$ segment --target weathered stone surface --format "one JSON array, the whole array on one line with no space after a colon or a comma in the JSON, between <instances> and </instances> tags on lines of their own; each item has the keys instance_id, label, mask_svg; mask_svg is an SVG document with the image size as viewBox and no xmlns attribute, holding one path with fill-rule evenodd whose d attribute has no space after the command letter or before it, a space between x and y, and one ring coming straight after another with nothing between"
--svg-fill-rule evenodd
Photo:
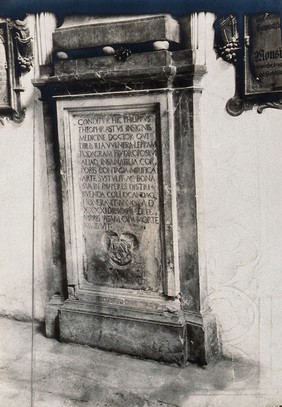
<instances>
[{"instance_id":1,"label":"weathered stone surface","mask_svg":"<svg viewBox=\"0 0 282 407\"><path fill-rule=\"evenodd\" d=\"M180 33L178 21L167 15L158 15L156 16L140 18L135 20L114 22L98 24L88 24L79 26L57 29L53 35L54 49L71 49L92 47L105 45L118 44L143 43L150 41L166 40L176 42L180 42Z\"/></svg>"},{"instance_id":2,"label":"weathered stone surface","mask_svg":"<svg viewBox=\"0 0 282 407\"><path fill-rule=\"evenodd\" d=\"M58 337L59 335L59 320L58 313L60 308L63 304L63 301L60 295L54 295L46 306L45 309L45 328L46 336L49 337Z\"/></svg>"},{"instance_id":3,"label":"weathered stone surface","mask_svg":"<svg viewBox=\"0 0 282 407\"><path fill-rule=\"evenodd\" d=\"M177 297L178 291L175 273L176 267L172 240L177 231L173 228L171 186L173 181L170 174L170 152L169 127L173 125L172 118L168 113L168 107L171 96L170 91L154 92L142 92L105 94L86 97L69 97L58 100L58 121L62 175L63 195L68 276L68 283L77 285L80 280L80 288L94 289L97 284L116 288L135 289L163 292L167 295Z\"/></svg>"},{"instance_id":4,"label":"weathered stone surface","mask_svg":"<svg viewBox=\"0 0 282 407\"><path fill-rule=\"evenodd\" d=\"M80 312L79 307L69 309L67 304L60 310L60 339L63 341L84 344L106 350L112 350L130 355L157 360L183 364L187 359L185 347L182 344L186 342L185 337L185 329L180 323L177 325L171 325L163 323L152 323L142 318L142 312L139 319L128 319L117 316L110 315L106 316L92 313Z\"/></svg>"},{"instance_id":5,"label":"weathered stone surface","mask_svg":"<svg viewBox=\"0 0 282 407\"><path fill-rule=\"evenodd\" d=\"M154 274L154 267L143 268L146 276L143 282L134 277L132 264L126 265L123 274L122 267L113 266L115 247L121 247L122 227L117 235L112 232L110 236L115 241L108 246L110 253L103 248L103 234L108 234L106 224L112 229L115 224L108 214L103 214L108 206L105 204L98 223L84 213L81 224L87 229L83 232L86 250L83 256L84 266L79 278L80 284L75 283L75 274L71 278L77 287L76 296L86 303L68 302L61 310L60 318L61 340L74 341L143 357L183 363L188 359L200 363L206 363L205 335L200 315L197 248L196 208L195 202L193 142L193 116L186 113L192 109L194 101L192 89L170 90L107 94L84 97L67 97L58 102L59 112L64 112L64 117L59 113L59 129L63 128L63 120L71 124L61 139L61 157L65 156L65 150L81 154L95 152L93 160L90 166L71 155L62 160L63 172L69 174L70 178L65 180L64 189L69 193L72 189L72 185L80 185L80 190L83 196L81 168L92 174L88 181L91 185L85 185L85 196L92 189L94 194L106 192L105 187L106 183L119 191L130 191L129 184L120 179L113 182L112 175L103 181L104 190L100 179L92 180L92 176L98 177L105 164L101 157L103 150L101 143L109 143L108 138L128 137L129 141L122 141L124 149L110 149L115 145L109 145L106 151L117 156L120 151L145 151L156 159L155 164L162 162L159 186L161 192L160 199L162 203L158 217L167 221L161 224L165 239L157 258L165 252L170 260L161 262L162 285L160 290L159 309L155 308L156 300L148 295L148 291L152 290L152 286L148 283ZM179 289L181 296L181 306L185 312L190 311L184 319L180 307L170 310L168 319L165 305L166 297L163 293L174 297L177 292L175 286L174 268L176 263L173 253L176 240L179 260L178 266L180 274ZM128 127L126 134L124 127L132 120L143 126L145 117L155 125L146 132L130 132ZM141 149L137 145L129 147L126 143L146 142L145 133L149 143L161 139L160 150L148 147ZM159 103L162 133L157 130L160 123L156 126L154 111L145 108L152 103ZM148 258L153 245L153 235L150 233L146 244L142 246L142 255ZM125 290L115 291L118 288L143 289L143 300L136 299ZM156 342L150 342L150 336L156 329L160 333L155 335L160 345L159 352L153 351ZM169 348L165 347L162 340L164 330L169 332ZM100 341L95 333L105 327L104 340ZM118 334L119 342L113 339L110 334L111 325ZM99 264L91 259L91 251L96 256L104 257ZM91 202L83 207L97 210L97 201ZM87 231L90 226L99 233L95 239ZM175 181L171 180L171 168L176 166ZM115 132L105 132L106 126L116 126ZM68 221L75 216L66 214L66 232L68 233ZM168 138L169 131L179 135L172 140ZM81 137L82 150L74 144ZM170 115L167 109L171 102L174 115ZM68 256L71 259L83 255L79 252ZM182 350L179 355L179 334L182 339ZM178 216L173 224L172 217L174 209ZM65 203L68 212L68 194L65 194ZM102 292L105 286L111 287L112 291ZM131 114L126 113L126 107L130 105ZM89 142L96 145L96 149L90 148ZM68 167L68 162L72 162L72 171ZM97 292L97 284L101 286L101 291ZM67 242L76 239L74 234ZM140 343L139 339L144 336L144 343ZM68 246L69 253L73 252L73 248ZM153 192L155 187L154 183L150 184ZM69 230L81 230L73 226ZM82 290L83 286L87 289L87 294ZM90 246L93 241L97 242L95 246ZM138 133L140 140L134 140ZM110 161L107 168L113 168ZM89 332L86 327L93 325ZM128 204L125 208L135 208ZM115 226L121 227L119 221ZM173 194L176 200L172 203ZM151 302L151 313L148 311ZM126 227L132 227L129 222Z\"/></svg>"},{"instance_id":6,"label":"weathered stone surface","mask_svg":"<svg viewBox=\"0 0 282 407\"><path fill-rule=\"evenodd\" d=\"M148 69L153 68L170 65L171 63L171 53L163 50L158 52L150 52L133 54L124 61L119 63L114 56L106 56L86 58L76 59L68 61L63 61L55 62L54 69L54 73L59 76L64 75L79 74L79 75L88 73L99 72L102 76L106 75L110 78L114 73L127 71L128 76L132 73L134 76L134 70Z\"/></svg>"},{"instance_id":7,"label":"weathered stone surface","mask_svg":"<svg viewBox=\"0 0 282 407\"><path fill-rule=\"evenodd\" d=\"M181 281L180 286L184 310L200 311L200 304L198 274L197 230L195 188L194 145L193 122L194 118L193 114L194 92L188 89L178 90L173 91L174 104L174 118L175 134L179 135L175 139L176 180L178 227L180 276Z\"/></svg>"},{"instance_id":8,"label":"weathered stone surface","mask_svg":"<svg viewBox=\"0 0 282 407\"><path fill-rule=\"evenodd\" d=\"M104 111L78 111L72 117L72 149L77 151L79 157L74 157L73 161L78 160L77 173L73 173L74 179L78 177L79 189L74 192L80 194L82 203L81 208L85 250L84 277L90 284L101 284L106 286L160 291L161 256L160 247L160 219L158 177L157 135L156 113L150 109L143 110L130 108L126 108Z\"/></svg>"},{"instance_id":9,"label":"weathered stone surface","mask_svg":"<svg viewBox=\"0 0 282 407\"><path fill-rule=\"evenodd\" d=\"M114 56L91 57L65 61L56 61L54 64L54 75L48 67L41 67L41 77L33 81L34 85L40 88L45 99L49 98L53 95L64 95L88 93L100 93L107 92L165 88L173 86L180 87L187 87L199 82L202 77L206 72L206 68L202 65L196 66L192 64L193 54L192 50L177 51L171 52L162 50L157 52L148 52L133 54L123 62L117 61Z\"/></svg>"},{"instance_id":10,"label":"weathered stone surface","mask_svg":"<svg viewBox=\"0 0 282 407\"><path fill-rule=\"evenodd\" d=\"M197 245L194 180L192 116L186 114L193 105L193 93L190 89L159 91L145 91L58 98L57 104L64 212L64 223L69 294L73 301L65 304L60 311L60 335L62 340L88 344L142 357L184 363L187 359L205 363L205 340L200 315L197 258ZM180 291L182 309L198 315L197 324L189 316L184 320L180 306L167 314L165 306L166 296L176 297ZM157 299L149 295L150 291L159 293L159 309L149 313L144 302L154 308ZM128 289L144 292L142 302L129 295ZM96 335L100 326L105 327L103 342ZM119 333L120 342L112 339L111 329ZM152 178L143 180L145 169ZM154 331L158 341L150 341ZM153 196L143 197L144 189ZM180 281L174 272L179 267ZM116 213L122 210L131 212L126 214ZM154 351L159 340L159 352ZM113 174L115 168L122 174ZM128 196L134 192L137 197ZM179 135L171 139L171 134ZM124 174L132 169L132 174ZM129 157L120 157L126 153ZM135 207L135 201L140 203Z\"/></svg>"},{"instance_id":11,"label":"weathered stone surface","mask_svg":"<svg viewBox=\"0 0 282 407\"><path fill-rule=\"evenodd\" d=\"M71 341L146 358L181 363L191 360L200 363L206 363L205 335L200 310L194 164L194 106L198 99L194 97L195 89L189 86L204 73L204 68L191 65L192 51L162 51L131 54L123 63L112 56L95 57L55 62L54 75L37 81L44 97L52 103L50 96L55 96L56 100L64 224L64 240L66 256L68 299L59 310L60 339L64 341ZM151 19L138 20L147 36L148 22L156 21L156 30L150 33L150 41L169 40L154 35L166 20L160 16ZM57 29L64 41L69 41L71 29L79 32L78 38L93 26ZM125 26L135 29L135 21L103 25L102 30L121 30L123 36ZM90 43L68 43L69 47L88 46ZM92 38L86 38L94 46L100 44ZM142 40L133 36L131 42Z\"/></svg>"}]
</instances>

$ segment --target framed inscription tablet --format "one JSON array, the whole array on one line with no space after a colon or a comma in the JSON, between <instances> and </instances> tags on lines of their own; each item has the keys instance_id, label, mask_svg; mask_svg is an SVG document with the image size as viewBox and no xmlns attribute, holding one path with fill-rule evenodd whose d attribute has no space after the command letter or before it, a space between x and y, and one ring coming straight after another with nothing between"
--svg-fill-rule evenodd
<instances>
[{"instance_id":1,"label":"framed inscription tablet","mask_svg":"<svg viewBox=\"0 0 282 407\"><path fill-rule=\"evenodd\" d=\"M246 53L245 51L246 72L245 91L246 95L282 92L282 48L281 25L280 14L265 13L250 16L245 18L246 24Z\"/></svg>"},{"instance_id":2,"label":"framed inscription tablet","mask_svg":"<svg viewBox=\"0 0 282 407\"><path fill-rule=\"evenodd\" d=\"M164 212L164 204L171 201L171 185L168 132L167 98L141 95L131 97L130 102L119 97L95 96L97 97L62 99L57 101L59 120L59 133L63 186L64 215L68 280L80 289L93 290L103 287L142 290L153 292L165 292L175 289L169 283L168 273L173 272L173 263L170 259L169 241L172 246L172 209L169 205ZM164 227L165 221L170 227Z\"/></svg>"}]
</instances>

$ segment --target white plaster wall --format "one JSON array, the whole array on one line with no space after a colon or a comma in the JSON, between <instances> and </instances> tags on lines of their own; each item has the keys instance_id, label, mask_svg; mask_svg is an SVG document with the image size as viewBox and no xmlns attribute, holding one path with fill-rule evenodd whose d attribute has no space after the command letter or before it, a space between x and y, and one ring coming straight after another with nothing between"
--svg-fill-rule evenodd
<instances>
[{"instance_id":1,"label":"white plaster wall","mask_svg":"<svg viewBox=\"0 0 282 407\"><path fill-rule=\"evenodd\" d=\"M226 101L233 96L235 83L233 66L216 57L213 47L213 32L212 25L215 17L207 14L206 60L208 72L202 83L203 91L200 103L201 132L196 135L196 155L198 214L198 221L200 240L200 258L201 272L206 275L207 300L202 304L205 311L209 306L216 317L224 355L237 356L257 361L265 350L267 339L261 335L272 334L266 328L266 319L272 315L266 316L262 307L266 298L281 298L282 282L282 115L282 110L267 109L260 115L255 110L244 112L240 117L231 117L225 110Z\"/></svg>"},{"instance_id":2,"label":"white plaster wall","mask_svg":"<svg viewBox=\"0 0 282 407\"><path fill-rule=\"evenodd\" d=\"M31 265L32 241L32 127L32 121L31 112L28 110L26 120L24 124L20 126L10 123L5 123L5 127L1 127L0 134L0 228L0 245L1 249L0 262L1 283L0 288L1 292L0 297L0 312L19 316L24 315L31 315L32 271Z\"/></svg>"},{"instance_id":3,"label":"white plaster wall","mask_svg":"<svg viewBox=\"0 0 282 407\"><path fill-rule=\"evenodd\" d=\"M32 306L32 276L34 271L35 292L34 293L35 317L42 320L44 316L44 306L48 293L48 270L50 245L48 223L48 210L46 168L42 123L41 102L38 101L39 93L31 84L32 79L39 73L34 69L22 76L22 84L25 91L21 94L23 104L26 108L26 117L21 125L5 119L0 128L0 256L0 314L15 317L21 319L30 319L33 313ZM36 37L34 31L35 20L33 16L28 16L27 21L31 34L34 39L34 45L35 57L34 66L37 66L37 51ZM33 253L33 218L35 218L34 238L35 244ZM32 157L35 148L35 163ZM35 178L35 187L32 186Z\"/></svg>"}]
</instances>

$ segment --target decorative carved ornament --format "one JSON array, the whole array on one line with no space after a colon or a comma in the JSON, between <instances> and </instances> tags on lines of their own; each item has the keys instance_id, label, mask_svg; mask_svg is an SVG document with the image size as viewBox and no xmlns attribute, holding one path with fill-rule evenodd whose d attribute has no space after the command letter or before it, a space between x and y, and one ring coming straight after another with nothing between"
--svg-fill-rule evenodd
<instances>
[{"instance_id":1,"label":"decorative carved ornament","mask_svg":"<svg viewBox=\"0 0 282 407\"><path fill-rule=\"evenodd\" d=\"M227 101L226 108L227 112L233 116L238 116L247 110L251 110L255 106L257 106L257 112L262 113L267 108L282 109L282 54L281 23L279 14L264 13L244 17L244 33L239 33L237 28L238 22L236 17L231 15L220 19L218 27L216 31L217 41L217 51L219 56L228 62L234 64L236 72L236 78L235 95Z\"/></svg>"},{"instance_id":2,"label":"decorative carved ornament","mask_svg":"<svg viewBox=\"0 0 282 407\"><path fill-rule=\"evenodd\" d=\"M33 62L32 39L28 28L25 22L18 20L14 22L10 21L10 26L14 33L15 38L16 52L16 62L21 71L24 72L30 71Z\"/></svg>"},{"instance_id":3,"label":"decorative carved ornament","mask_svg":"<svg viewBox=\"0 0 282 407\"><path fill-rule=\"evenodd\" d=\"M128 232L122 233L120 238L117 233L112 231L105 232L103 239L103 244L109 255L110 260L115 267L120 269L125 268L130 265L133 259L133 251L138 248L139 244L137 237L133 234Z\"/></svg>"},{"instance_id":4,"label":"decorative carved ornament","mask_svg":"<svg viewBox=\"0 0 282 407\"><path fill-rule=\"evenodd\" d=\"M230 63L237 63L237 55L239 48L240 50L239 36L237 28L237 18L231 15L226 18L220 19L221 38L221 42L218 48L219 55L226 61Z\"/></svg>"},{"instance_id":5,"label":"decorative carved ornament","mask_svg":"<svg viewBox=\"0 0 282 407\"><path fill-rule=\"evenodd\" d=\"M3 126L4 122L3 117L7 117L18 123L22 122L25 116L25 110L21 103L21 99L20 94L23 90L20 79L22 73L27 72L31 69L33 63L32 40L30 36L29 30L25 22L18 20L14 21L8 18L4 19L0 18L0 116L2 116L0 121Z\"/></svg>"},{"instance_id":6,"label":"decorative carved ornament","mask_svg":"<svg viewBox=\"0 0 282 407\"><path fill-rule=\"evenodd\" d=\"M126 61L127 58L131 55L132 51L127 47L119 47L119 48L115 50L115 56L118 61Z\"/></svg>"}]
</instances>

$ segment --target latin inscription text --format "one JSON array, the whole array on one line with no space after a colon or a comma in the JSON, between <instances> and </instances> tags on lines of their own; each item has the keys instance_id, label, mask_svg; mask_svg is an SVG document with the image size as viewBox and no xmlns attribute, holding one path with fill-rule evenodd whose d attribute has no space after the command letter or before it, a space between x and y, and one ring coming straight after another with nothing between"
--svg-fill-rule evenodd
<instances>
[{"instance_id":1,"label":"latin inscription text","mask_svg":"<svg viewBox=\"0 0 282 407\"><path fill-rule=\"evenodd\" d=\"M123 224L127 223L136 226L159 223L159 201L156 132L156 114L149 112L131 112L129 113L95 113L83 116L77 116L75 123L77 129L79 149L80 177L79 181L82 198L83 217L85 227L89 229L108 230L113 223Z\"/></svg>"}]
</instances>

